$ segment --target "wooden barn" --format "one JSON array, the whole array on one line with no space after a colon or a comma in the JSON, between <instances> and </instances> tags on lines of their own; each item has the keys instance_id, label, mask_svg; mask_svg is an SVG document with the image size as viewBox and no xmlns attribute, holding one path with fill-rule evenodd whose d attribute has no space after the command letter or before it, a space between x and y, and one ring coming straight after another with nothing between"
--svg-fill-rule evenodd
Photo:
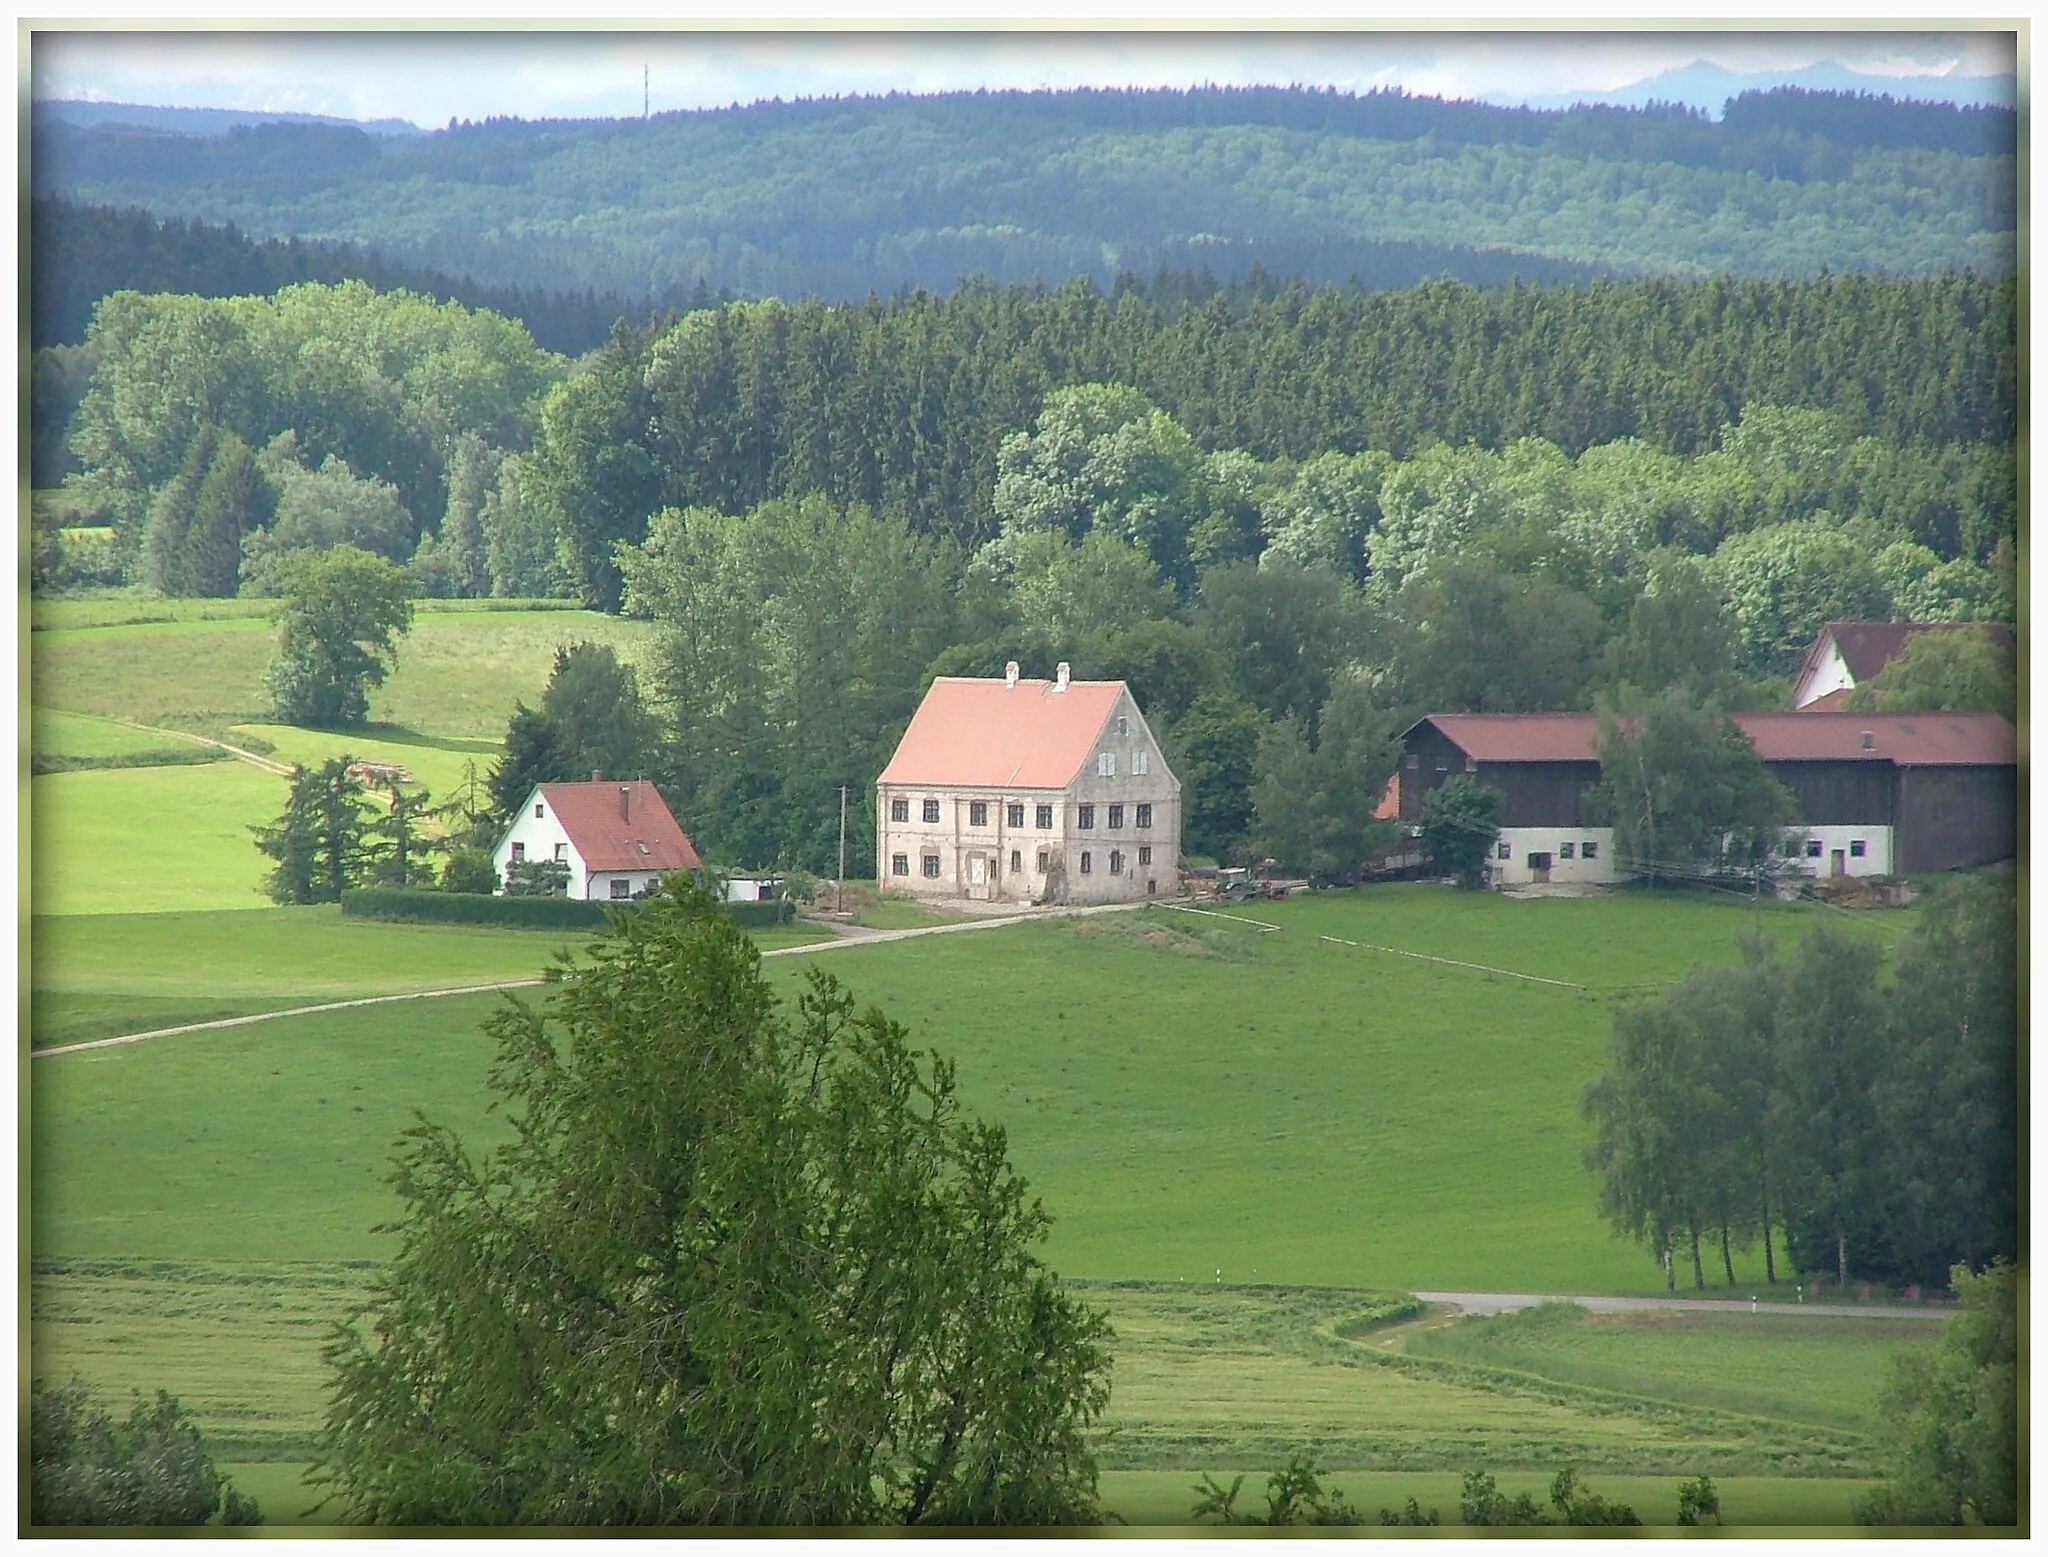
<instances>
[{"instance_id":1,"label":"wooden barn","mask_svg":"<svg viewBox=\"0 0 2048 1557\"><path fill-rule=\"evenodd\" d=\"M2012 726L1994 713L1860 714L1797 712L1734 715L1772 775L1793 794L1803 821L1785 837L1788 863L1809 875L1888 876L1987 865L2017 856L2017 740ZM1495 886L1615 881L1612 829L1587 826L1584 795L1600 778L1597 720L1590 712L1542 714L1430 715L1404 731L1398 813L1403 822L1418 824L1427 794L1454 772L1465 772L1504 795L1503 821L1490 874Z\"/></svg>"},{"instance_id":2,"label":"wooden barn","mask_svg":"<svg viewBox=\"0 0 2048 1557\"><path fill-rule=\"evenodd\" d=\"M2015 653L2011 632L2000 622L1949 623L1898 621L1875 622L1833 621L1825 623L1794 679L1792 702L1795 710L1833 713L1852 689L1878 675L1914 636L1928 632L1981 632L2009 658Z\"/></svg>"}]
</instances>

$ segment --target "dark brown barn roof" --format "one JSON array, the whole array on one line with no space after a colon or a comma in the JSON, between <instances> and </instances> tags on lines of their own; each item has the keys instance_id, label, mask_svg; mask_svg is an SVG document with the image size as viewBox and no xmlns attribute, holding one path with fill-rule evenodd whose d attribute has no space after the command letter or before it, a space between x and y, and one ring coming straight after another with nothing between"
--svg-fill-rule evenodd
<instances>
[{"instance_id":1,"label":"dark brown barn roof","mask_svg":"<svg viewBox=\"0 0 2048 1557\"><path fill-rule=\"evenodd\" d=\"M1887 760L1902 766L2016 764L2016 736L2013 726L1995 713L1884 714L1776 712L1735 714L1733 718L1765 761ZM1439 714L1417 722L1431 724L1468 755L1482 763L1597 761L1597 716L1588 712L1538 714ZM1871 749L1863 747L1864 734L1871 735Z\"/></svg>"},{"instance_id":2,"label":"dark brown barn roof","mask_svg":"<svg viewBox=\"0 0 2048 1557\"><path fill-rule=\"evenodd\" d=\"M590 871L663 871L700 868L700 858L652 783L642 780L542 784L539 790Z\"/></svg>"}]
</instances>

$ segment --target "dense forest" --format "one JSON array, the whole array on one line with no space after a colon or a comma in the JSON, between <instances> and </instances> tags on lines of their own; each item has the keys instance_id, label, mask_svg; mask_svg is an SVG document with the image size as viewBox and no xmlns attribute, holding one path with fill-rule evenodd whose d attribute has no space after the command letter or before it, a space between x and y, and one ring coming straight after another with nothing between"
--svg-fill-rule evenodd
<instances>
[{"instance_id":1,"label":"dense forest","mask_svg":"<svg viewBox=\"0 0 2048 1557\"><path fill-rule=\"evenodd\" d=\"M35 193L237 226L248 234L371 244L391 263L465 276L488 286L655 298L702 286L739 295L852 299L918 285L947 291L971 273L1009 282L1086 276L1106 289L1118 274L1200 262L1226 278L1254 264L1316 280L1401 284L1422 264L1476 281L1561 279L1555 264L1696 277L1717 273L1792 276L1845 268L1921 275L1962 266L2002 274L2015 265L2016 114L1787 89L1737 98L1719 122L1684 108L1527 110L1375 92L1211 88L1188 91L1007 92L803 101L621 121L456 124L428 135L384 138L328 124L269 124L210 138L111 125L36 124L31 152Z\"/></svg>"}]
</instances>

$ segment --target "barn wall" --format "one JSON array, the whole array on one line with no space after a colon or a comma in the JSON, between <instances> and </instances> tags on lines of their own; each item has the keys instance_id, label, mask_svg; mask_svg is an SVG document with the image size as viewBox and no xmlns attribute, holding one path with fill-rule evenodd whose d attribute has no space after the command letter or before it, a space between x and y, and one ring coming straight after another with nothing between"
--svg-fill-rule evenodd
<instances>
[{"instance_id":1,"label":"barn wall","mask_svg":"<svg viewBox=\"0 0 2048 1557\"><path fill-rule=\"evenodd\" d=\"M1918 767L1899 769L1897 785L1898 837L1896 869L1903 874L1978 866L2016 858L2018 797L2016 766Z\"/></svg>"},{"instance_id":2,"label":"barn wall","mask_svg":"<svg viewBox=\"0 0 2048 1557\"><path fill-rule=\"evenodd\" d=\"M1405 822L1419 822L1427 795L1454 773L1466 771L1467 755L1432 724L1424 724L1413 731L1407 739L1400 774L1400 818Z\"/></svg>"},{"instance_id":3,"label":"barn wall","mask_svg":"<svg viewBox=\"0 0 2048 1557\"><path fill-rule=\"evenodd\" d=\"M1504 798L1502 824L1504 828L1582 827L1584 823L1584 793L1599 782L1601 770L1597 761L1575 762L1481 763L1476 776L1480 782L1501 792Z\"/></svg>"},{"instance_id":4,"label":"barn wall","mask_svg":"<svg viewBox=\"0 0 2048 1557\"><path fill-rule=\"evenodd\" d=\"M1793 794L1801 821L1818 826L1894 826L1894 766L1887 757L1862 760L1832 761L1766 761L1767 771Z\"/></svg>"}]
</instances>

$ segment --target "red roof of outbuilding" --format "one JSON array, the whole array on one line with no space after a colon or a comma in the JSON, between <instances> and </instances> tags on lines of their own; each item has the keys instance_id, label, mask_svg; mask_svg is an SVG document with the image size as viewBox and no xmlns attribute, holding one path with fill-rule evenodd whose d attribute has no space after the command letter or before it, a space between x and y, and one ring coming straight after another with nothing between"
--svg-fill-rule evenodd
<instances>
[{"instance_id":1,"label":"red roof of outbuilding","mask_svg":"<svg viewBox=\"0 0 2048 1557\"><path fill-rule=\"evenodd\" d=\"M1734 713L1733 718L1765 761L1887 760L1903 766L2016 764L2017 746L2015 728L1999 715L1987 713L1822 713L1806 712ZM1478 762L1583 762L1597 760L1597 716L1588 712L1536 714L1435 714L1425 719ZM1862 737L1868 731L1875 749L1864 750Z\"/></svg>"},{"instance_id":2,"label":"red roof of outbuilding","mask_svg":"<svg viewBox=\"0 0 2048 1557\"><path fill-rule=\"evenodd\" d=\"M1912 635L1931 630L1976 630L1985 633L1996 646L2010 655L2013 648L2012 636L2004 624L1995 622L1833 621L1825 623L1809 651L1793 684L1799 686L1819 660L1828 642L1832 639L1855 682L1860 684L1877 675L1901 650ZM1808 710L1820 710L1828 702L1825 698L1803 705Z\"/></svg>"},{"instance_id":3,"label":"red roof of outbuilding","mask_svg":"<svg viewBox=\"0 0 2048 1557\"><path fill-rule=\"evenodd\" d=\"M700 869L700 858L652 783L640 780L542 784L538 790L581 856L586 870L597 871Z\"/></svg>"},{"instance_id":4,"label":"red roof of outbuilding","mask_svg":"<svg viewBox=\"0 0 2048 1557\"><path fill-rule=\"evenodd\" d=\"M1081 772L1126 685L1121 681L1071 681L1063 692L1052 681L1020 679L1011 687L1002 678L935 678L878 782L895 784L1062 789Z\"/></svg>"}]
</instances>

